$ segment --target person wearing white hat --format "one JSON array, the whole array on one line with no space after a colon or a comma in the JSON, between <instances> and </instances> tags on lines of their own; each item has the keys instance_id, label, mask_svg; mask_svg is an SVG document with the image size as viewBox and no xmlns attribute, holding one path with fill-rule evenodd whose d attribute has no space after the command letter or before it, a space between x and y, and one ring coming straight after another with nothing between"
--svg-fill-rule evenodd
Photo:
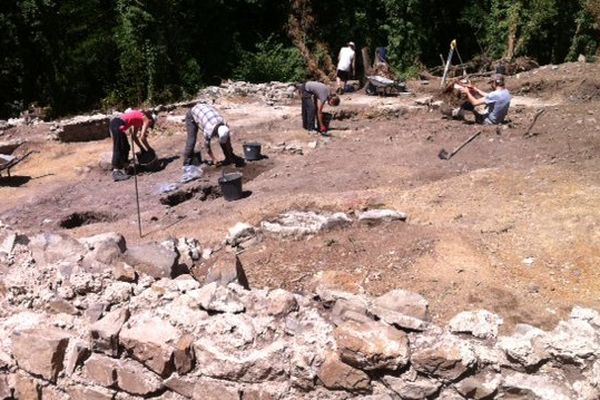
<instances>
[{"instance_id":1,"label":"person wearing white hat","mask_svg":"<svg viewBox=\"0 0 600 400\"><path fill-rule=\"evenodd\" d=\"M346 87L347 82L350 77L355 71L355 46L354 42L350 41L346 46L341 48L338 57L338 61L336 75L337 90L336 90L339 94L343 93Z\"/></svg>"},{"instance_id":2,"label":"person wearing white hat","mask_svg":"<svg viewBox=\"0 0 600 400\"><path fill-rule=\"evenodd\" d=\"M204 148L207 152L210 163L215 164L216 162L210 143L212 138L218 138L222 150L224 155L224 160L217 164L224 165L235 163L236 166L243 166L244 162L242 158L236 155L233 151L231 143L231 134L230 129L221 115L214 107L206 104L199 103L187 112L185 120L187 134L187 138L183 156L183 166L193 165L194 151L197 138L198 130L202 129L204 141Z\"/></svg>"}]
</instances>

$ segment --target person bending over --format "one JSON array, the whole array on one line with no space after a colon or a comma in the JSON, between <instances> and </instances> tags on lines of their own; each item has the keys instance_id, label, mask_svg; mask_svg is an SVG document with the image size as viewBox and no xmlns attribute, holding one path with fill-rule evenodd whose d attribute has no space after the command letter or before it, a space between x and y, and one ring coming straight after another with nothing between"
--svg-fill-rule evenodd
<instances>
[{"instance_id":1,"label":"person bending over","mask_svg":"<svg viewBox=\"0 0 600 400\"><path fill-rule=\"evenodd\" d=\"M187 112L185 120L187 135L187 139L183 155L183 163L184 167L193 164L194 150L197 138L198 130L202 130L204 141L204 149L206 150L210 164L217 164L210 144L212 138L218 137L219 143L224 155L224 160L218 163L218 165L226 165L234 163L237 166L244 166L244 160L240 157L234 154L231 142L231 137L230 129L222 116L213 106L201 103L198 103Z\"/></svg>"},{"instance_id":2,"label":"person bending over","mask_svg":"<svg viewBox=\"0 0 600 400\"><path fill-rule=\"evenodd\" d=\"M150 111L130 110L111 120L109 124L109 130L113 143L112 166L112 177L114 181L122 181L131 177L125 170L128 165L128 156L131 149L128 141L127 132L131 129L132 136L135 143L141 149L142 153L149 152L155 153L148 141L148 130L154 127L157 116Z\"/></svg>"},{"instance_id":3,"label":"person bending over","mask_svg":"<svg viewBox=\"0 0 600 400\"><path fill-rule=\"evenodd\" d=\"M323 113L323 108L326 103L332 106L338 106L340 103L340 99L336 94L332 94L330 88L326 85L320 82L314 81L309 81L301 86L302 100L302 114L303 128L313 133L317 128L323 135L327 134L328 127L324 120ZM317 127L315 125L315 118L317 122Z\"/></svg>"}]
</instances>

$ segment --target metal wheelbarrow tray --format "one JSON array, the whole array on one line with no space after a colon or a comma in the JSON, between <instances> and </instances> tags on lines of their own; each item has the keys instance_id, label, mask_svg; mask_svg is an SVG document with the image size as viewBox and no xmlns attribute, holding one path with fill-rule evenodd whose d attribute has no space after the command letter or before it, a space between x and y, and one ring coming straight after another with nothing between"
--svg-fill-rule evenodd
<instances>
[{"instance_id":1,"label":"metal wheelbarrow tray","mask_svg":"<svg viewBox=\"0 0 600 400\"><path fill-rule=\"evenodd\" d=\"M15 156L11 155L0 154L0 177L2 177L2 171L6 171L7 176L10 177L10 169L28 157L34 151L31 151L20 157Z\"/></svg>"},{"instance_id":2,"label":"metal wheelbarrow tray","mask_svg":"<svg viewBox=\"0 0 600 400\"><path fill-rule=\"evenodd\" d=\"M366 76L368 81L365 88L366 93L370 95L387 95L404 93L408 93L405 86L404 82L399 82L382 76L376 75Z\"/></svg>"}]
</instances>

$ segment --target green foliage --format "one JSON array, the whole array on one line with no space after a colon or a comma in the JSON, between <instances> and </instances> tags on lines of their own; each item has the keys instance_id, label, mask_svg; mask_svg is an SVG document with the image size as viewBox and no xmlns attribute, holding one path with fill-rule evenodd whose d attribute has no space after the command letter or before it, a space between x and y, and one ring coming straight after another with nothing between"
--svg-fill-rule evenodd
<instances>
[{"instance_id":1,"label":"green foliage","mask_svg":"<svg viewBox=\"0 0 600 400\"><path fill-rule=\"evenodd\" d=\"M353 40L358 50L367 45L372 55L375 47L387 46L391 65L404 78L415 75L420 65L435 66L440 64L439 53L447 54L449 42L456 37L464 61L481 54L496 58L508 55L526 55L545 63L576 59L580 53L590 58L598 54L600 31L600 0L481 0L474 2L459 0L298 0L291 2L268 0L4 0L0 14L0 118L14 116L34 102L49 107L58 115L102 107L126 107L174 100L195 94L202 85L216 83L232 77L258 82L271 80L298 81L305 79L306 67L299 51L291 47L285 31L292 4L300 2L308 15L301 16L305 44L320 67L327 69L329 58L335 61L340 47Z\"/></svg>"},{"instance_id":2,"label":"green foliage","mask_svg":"<svg viewBox=\"0 0 600 400\"><path fill-rule=\"evenodd\" d=\"M390 64L399 70L403 70L414 65L418 60L422 52L422 44L425 39L424 28L421 22L421 16L420 1L416 0L382 0L388 18L382 28L387 34L387 38Z\"/></svg>"},{"instance_id":3,"label":"green foliage","mask_svg":"<svg viewBox=\"0 0 600 400\"><path fill-rule=\"evenodd\" d=\"M577 14L576 19L576 30L571 43L567 57L568 62L577 60L579 54L584 54L589 60L594 60L599 46L598 39L600 31L600 2L592 0L580 0L582 8Z\"/></svg>"},{"instance_id":4,"label":"green foliage","mask_svg":"<svg viewBox=\"0 0 600 400\"><path fill-rule=\"evenodd\" d=\"M286 81L303 81L306 77L306 70L304 62L298 49L291 47L286 47L281 43L277 43L271 35L267 40L257 44L255 52L243 51L238 66L234 71L234 78L253 82Z\"/></svg>"}]
</instances>

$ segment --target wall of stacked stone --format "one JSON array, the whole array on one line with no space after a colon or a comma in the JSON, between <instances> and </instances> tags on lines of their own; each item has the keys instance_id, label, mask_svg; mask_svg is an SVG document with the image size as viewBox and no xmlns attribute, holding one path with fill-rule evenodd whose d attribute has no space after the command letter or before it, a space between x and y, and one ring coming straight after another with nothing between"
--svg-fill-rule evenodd
<instances>
[{"instance_id":1,"label":"wall of stacked stone","mask_svg":"<svg viewBox=\"0 0 600 400\"><path fill-rule=\"evenodd\" d=\"M210 253L192 238L129 246L121 235L112 233L77 239L63 234L47 233L29 237L0 224L0 399L175 399L374 399L539 399L556 400L600 398L600 315L596 310L574 307L570 317L550 332L520 323L510 336L498 336L502 318L484 310L460 313L445 326L437 326L429 320L427 300L418 294L398 289L377 297L366 296L360 289L345 292L336 284L343 272L327 271L316 275L310 293L296 294L280 289L268 290L248 289L240 260L233 254L223 251L203 261ZM259 228L238 226L233 232L255 237Z\"/></svg>"}]
</instances>

